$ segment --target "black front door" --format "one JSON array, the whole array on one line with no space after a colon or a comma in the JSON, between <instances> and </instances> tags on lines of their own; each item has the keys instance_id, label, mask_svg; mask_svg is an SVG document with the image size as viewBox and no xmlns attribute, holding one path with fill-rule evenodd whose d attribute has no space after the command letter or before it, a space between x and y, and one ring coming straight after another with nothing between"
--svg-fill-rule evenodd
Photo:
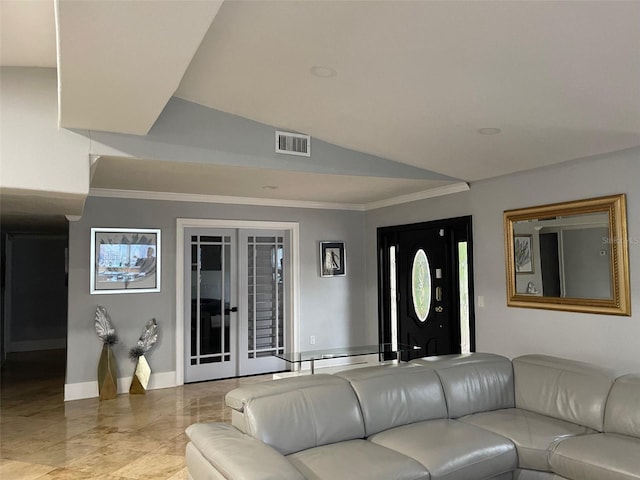
<instances>
[{"instance_id":1,"label":"black front door","mask_svg":"<svg viewBox=\"0 0 640 480\"><path fill-rule=\"evenodd\" d=\"M415 356L437 355L452 352L453 348L452 344L453 328L451 314L451 274L449 270L450 253L444 237L446 231L442 228L424 228L424 229L400 232L398 236L397 262L398 284L398 343L421 347L421 350L415 352Z\"/></svg>"},{"instance_id":2,"label":"black front door","mask_svg":"<svg viewBox=\"0 0 640 480\"><path fill-rule=\"evenodd\" d=\"M404 360L418 357L459 353L464 349L473 350L473 309L470 301L472 284L470 232L471 226L470 216L461 218L392 227L381 228L378 233L380 285L380 339L382 343L393 343L394 339L400 344L420 347L420 349L403 353Z\"/></svg>"}]
</instances>

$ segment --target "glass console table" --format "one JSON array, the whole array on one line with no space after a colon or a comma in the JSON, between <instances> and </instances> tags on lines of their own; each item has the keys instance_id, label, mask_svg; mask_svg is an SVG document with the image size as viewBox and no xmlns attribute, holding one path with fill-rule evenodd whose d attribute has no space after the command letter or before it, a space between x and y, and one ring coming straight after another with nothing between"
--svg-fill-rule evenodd
<instances>
[{"instance_id":1,"label":"glass console table","mask_svg":"<svg viewBox=\"0 0 640 480\"><path fill-rule=\"evenodd\" d=\"M312 351L294 352L285 352L274 356L293 364L301 364L304 362L310 362L311 375L315 373L315 361L321 360L377 354L381 358L387 358L392 355L400 362L402 353L409 350L420 350L422 347L399 344L394 346L390 344L381 344L361 346L336 348Z\"/></svg>"}]
</instances>

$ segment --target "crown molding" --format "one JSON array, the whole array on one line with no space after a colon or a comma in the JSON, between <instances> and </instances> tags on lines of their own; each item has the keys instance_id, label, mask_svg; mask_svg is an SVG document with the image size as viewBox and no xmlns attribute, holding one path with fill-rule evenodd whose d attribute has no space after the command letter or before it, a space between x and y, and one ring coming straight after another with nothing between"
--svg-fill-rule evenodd
<instances>
[{"instance_id":1,"label":"crown molding","mask_svg":"<svg viewBox=\"0 0 640 480\"><path fill-rule=\"evenodd\" d=\"M441 196L467 191L470 189L469 185L465 182L460 182L410 194L395 197L366 204L364 210L368 211L377 209L426 199Z\"/></svg>"},{"instance_id":2,"label":"crown molding","mask_svg":"<svg viewBox=\"0 0 640 480\"><path fill-rule=\"evenodd\" d=\"M305 201L278 199L269 199L261 198L196 194L168 192L155 192L113 189L91 188L88 196L107 198L125 198L132 199L200 203L210 203L278 207L334 210L367 211L455 193L469 190L469 186L465 181L453 184L374 202L363 204Z\"/></svg>"},{"instance_id":3,"label":"crown molding","mask_svg":"<svg viewBox=\"0 0 640 480\"><path fill-rule=\"evenodd\" d=\"M94 197L121 198L186 202L199 203L211 203L279 207L321 209L346 210L354 210L365 211L364 205L356 204L289 200L281 199L272 199L249 197L225 196L215 195L192 194L169 192L156 192L110 189L92 188L88 195Z\"/></svg>"}]
</instances>

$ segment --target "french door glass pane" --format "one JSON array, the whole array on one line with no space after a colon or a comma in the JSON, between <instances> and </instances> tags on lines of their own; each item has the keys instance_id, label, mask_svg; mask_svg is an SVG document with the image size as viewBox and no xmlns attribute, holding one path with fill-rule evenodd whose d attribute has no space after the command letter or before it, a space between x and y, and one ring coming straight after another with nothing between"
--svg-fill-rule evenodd
<instances>
[{"instance_id":1,"label":"french door glass pane","mask_svg":"<svg viewBox=\"0 0 640 480\"><path fill-rule=\"evenodd\" d=\"M276 353L284 351L284 329L283 256L284 252L283 237L265 237L257 236L248 238L247 250L248 260L248 329L247 333L248 345L247 358L269 357Z\"/></svg>"},{"instance_id":2,"label":"french door glass pane","mask_svg":"<svg viewBox=\"0 0 640 480\"><path fill-rule=\"evenodd\" d=\"M231 284L230 286L231 278L231 246L227 243L224 247L224 285L222 298L225 300L221 302L221 310L223 322L222 321L223 329L223 340L222 349L224 353L230 353L230 300ZM229 242L230 238L225 236L225 242ZM229 357L225 357L225 361L227 361Z\"/></svg>"},{"instance_id":3,"label":"french door glass pane","mask_svg":"<svg viewBox=\"0 0 640 480\"><path fill-rule=\"evenodd\" d=\"M231 246L229 237L211 236L192 236L191 259L191 361L192 365L199 364L216 363L229 360L230 346L230 313L229 308L231 264Z\"/></svg>"},{"instance_id":4,"label":"french door glass pane","mask_svg":"<svg viewBox=\"0 0 640 480\"><path fill-rule=\"evenodd\" d=\"M200 355L218 354L222 352L221 319L221 301L223 293L223 286L222 277L223 273L221 261L222 249L220 245L200 245L200 252L201 261L200 274Z\"/></svg>"}]
</instances>

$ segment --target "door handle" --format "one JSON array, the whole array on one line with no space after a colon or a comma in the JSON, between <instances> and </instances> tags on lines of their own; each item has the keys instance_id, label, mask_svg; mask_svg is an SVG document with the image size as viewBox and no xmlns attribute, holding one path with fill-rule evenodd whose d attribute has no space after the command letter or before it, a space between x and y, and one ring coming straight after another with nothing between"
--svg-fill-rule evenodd
<instances>
[{"instance_id":1,"label":"door handle","mask_svg":"<svg viewBox=\"0 0 640 480\"><path fill-rule=\"evenodd\" d=\"M236 312L238 311L238 307L233 307L229 308L225 308L224 314L228 314L232 312Z\"/></svg>"},{"instance_id":2,"label":"door handle","mask_svg":"<svg viewBox=\"0 0 640 480\"><path fill-rule=\"evenodd\" d=\"M441 302L442 300L442 288L438 286L437 288L436 286L436 301Z\"/></svg>"}]
</instances>

